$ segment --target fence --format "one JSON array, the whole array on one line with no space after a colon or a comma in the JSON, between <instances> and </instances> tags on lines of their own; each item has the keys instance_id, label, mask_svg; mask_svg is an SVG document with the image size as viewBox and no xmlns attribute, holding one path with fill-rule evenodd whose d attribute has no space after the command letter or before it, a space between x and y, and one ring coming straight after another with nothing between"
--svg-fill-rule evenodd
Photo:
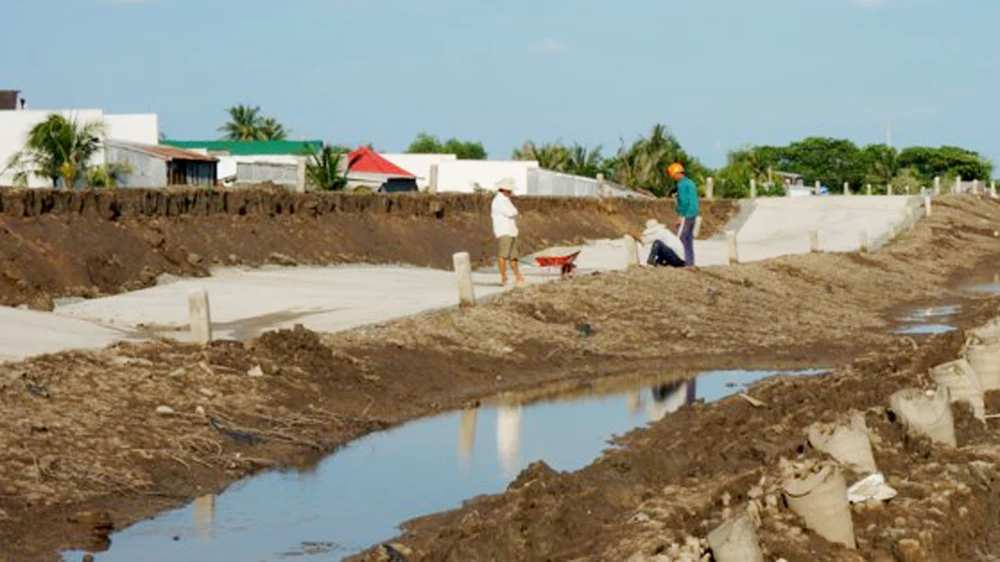
<instances>
[{"instance_id":1,"label":"fence","mask_svg":"<svg viewBox=\"0 0 1000 562\"><path fill-rule=\"evenodd\" d=\"M595 179L550 171L539 168L532 168L527 171L527 195L536 196L583 197L597 197L601 196L610 197L639 198L647 199L651 196L602 179Z\"/></svg>"}]
</instances>

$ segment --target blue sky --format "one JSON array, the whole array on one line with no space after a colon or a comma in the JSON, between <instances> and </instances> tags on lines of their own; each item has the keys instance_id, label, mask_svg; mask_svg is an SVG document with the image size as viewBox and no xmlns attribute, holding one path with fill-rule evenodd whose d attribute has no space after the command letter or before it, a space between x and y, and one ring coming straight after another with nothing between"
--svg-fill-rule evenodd
<instances>
[{"instance_id":1,"label":"blue sky","mask_svg":"<svg viewBox=\"0 0 1000 562\"><path fill-rule=\"evenodd\" d=\"M996 107L1000 63L990 43L1000 17L997 0L597 0L388 0L361 2L335 0L1 0L5 33L0 34L0 87L22 88L31 108L99 107L111 112L157 112L164 132L175 138L216 138L226 107L239 103L258 105L292 129L291 138L314 138L350 144L372 142L381 151L403 150L418 132L483 141L492 158L504 158L525 139L603 144L607 154L659 121L669 126L689 151L711 165L722 165L727 151L745 144L784 143L811 135L847 137L861 144L884 141L886 125L891 125L896 146L954 144L980 151L1000 165L1000 120Z\"/></svg>"}]
</instances>

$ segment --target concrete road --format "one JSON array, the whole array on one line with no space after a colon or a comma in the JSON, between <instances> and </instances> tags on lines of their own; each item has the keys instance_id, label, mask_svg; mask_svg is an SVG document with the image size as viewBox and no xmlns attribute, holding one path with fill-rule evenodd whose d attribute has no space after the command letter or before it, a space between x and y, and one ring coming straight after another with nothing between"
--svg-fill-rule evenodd
<instances>
[{"instance_id":1,"label":"concrete road","mask_svg":"<svg viewBox=\"0 0 1000 562\"><path fill-rule=\"evenodd\" d=\"M75 348L99 348L120 339L159 336L188 340L188 295L192 290L204 288L209 293L214 331L217 338L250 339L265 331L302 325L317 331L336 332L457 304L457 291L453 272L409 267L344 266L332 267L267 268L253 271L229 268L216 270L211 278L178 280L136 292L58 306L54 314L0 308L0 315L7 337L0 339L0 361ZM886 240L890 225L900 225L907 220L907 208L922 213L922 198L901 196L891 197L818 197L759 199L737 235L742 263L809 251L809 230L817 229L822 251L853 251L858 248L860 231L865 230L873 245ZM578 262L580 272L620 270L627 264L622 240L595 241L583 247ZM698 265L718 265L728 263L725 240L704 240L696 243ZM485 270L474 274L477 298L502 292L495 271ZM522 268L530 284L558 279L558 270L533 267ZM649 248L640 248L640 261L644 263Z\"/></svg>"}]
</instances>

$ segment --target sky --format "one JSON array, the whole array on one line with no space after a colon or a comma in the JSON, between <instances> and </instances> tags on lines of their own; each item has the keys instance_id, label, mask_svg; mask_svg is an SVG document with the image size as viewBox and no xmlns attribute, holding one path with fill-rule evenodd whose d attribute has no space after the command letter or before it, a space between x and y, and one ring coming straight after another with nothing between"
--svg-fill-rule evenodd
<instances>
[{"instance_id":1,"label":"sky","mask_svg":"<svg viewBox=\"0 0 1000 562\"><path fill-rule=\"evenodd\" d=\"M728 151L751 144L783 144L809 136L848 138L859 144L884 143L889 125L894 146L954 144L976 150L1000 164L999 59L992 41L1000 11L997 0L452 0L0 0L0 88L21 89L31 109L100 108L110 113L156 112L163 132L175 139L216 139L228 107L239 104L257 105L291 129L290 139L317 139L351 145L370 143L383 152L403 151L419 132L483 142L491 158L503 159L526 140L602 145L606 155L661 122L669 127L689 152L711 166L723 165Z\"/></svg>"}]
</instances>

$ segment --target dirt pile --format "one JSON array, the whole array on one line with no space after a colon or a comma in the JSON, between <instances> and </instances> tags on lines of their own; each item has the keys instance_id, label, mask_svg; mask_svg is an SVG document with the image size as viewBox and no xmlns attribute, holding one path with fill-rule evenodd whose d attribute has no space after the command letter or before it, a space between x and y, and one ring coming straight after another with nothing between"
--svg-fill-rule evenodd
<instances>
[{"instance_id":1,"label":"dirt pile","mask_svg":"<svg viewBox=\"0 0 1000 562\"><path fill-rule=\"evenodd\" d=\"M90 297L137 289L153 284L159 275L206 276L213 265L399 263L450 269L453 252L467 251L481 263L494 252L489 215L489 197L476 195L382 195L296 194L285 191L248 190L212 191L123 190L114 192L63 192L47 190L1 191L0 197L0 304L50 309L52 296ZM673 216L671 201L597 200L557 198L518 198L525 251L592 238L616 237L640 228L648 217L667 219ZM732 201L706 202L704 236L709 236L736 211Z\"/></svg>"},{"instance_id":2,"label":"dirt pile","mask_svg":"<svg viewBox=\"0 0 1000 562\"><path fill-rule=\"evenodd\" d=\"M430 560L448 558L447 552L477 554L492 545L499 559L567 558L576 553L607 553L613 558L671 548L669 529L700 538L723 514L718 498L727 491L735 509L783 455L795 455L809 424L832 412L854 407L869 414L868 426L885 434L875 460L891 479L907 472L913 459L929 455L945 469L968 459L969 447L945 454L903 443L893 450L892 425L880 426L887 397L931 363L953 359L960 334L916 340L887 333L901 305L947 302L964 306L955 321L969 326L999 312L993 301L950 289L969 265L997 256L1000 246L990 225L1000 219L1000 205L965 197L940 201L933 215L880 253L869 255L807 255L741 266L680 270L643 270L592 276L514 291L471 310L450 310L341 334L323 336L300 329L269 334L246 344L219 341L205 349L171 342L116 346L100 352L59 354L0 366L0 445L7 453L0 462L0 560L51 560L59 547L88 545L106 535L108 519L117 529L269 466L305 465L364 433L438 411L462 407L505 390L534 389L547 382L589 382L618 373L671 372L680 378L710 368L845 366L834 379L774 382L753 393L769 406L760 410L738 401L683 411L648 432L630 435L623 450L570 477L539 468L521 477L508 496L478 500L468 510L418 521L403 542ZM959 444L992 443L990 435L973 433L960 423ZM775 553L777 541L764 528L761 539ZM916 484L933 485L930 473ZM875 542L874 531L858 536ZM921 549L940 548L923 540Z\"/></svg>"}]
</instances>

